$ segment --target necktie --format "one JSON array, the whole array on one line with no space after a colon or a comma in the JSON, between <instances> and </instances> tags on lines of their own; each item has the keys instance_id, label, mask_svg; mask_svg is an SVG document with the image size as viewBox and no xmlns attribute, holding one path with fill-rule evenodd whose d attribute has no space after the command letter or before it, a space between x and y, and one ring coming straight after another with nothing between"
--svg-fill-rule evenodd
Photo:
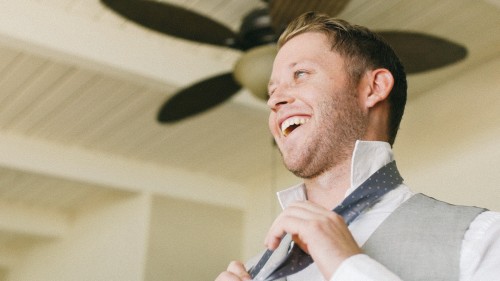
<instances>
[{"instance_id":1,"label":"necktie","mask_svg":"<svg viewBox=\"0 0 500 281\"><path fill-rule=\"evenodd\" d=\"M403 182L403 180L397 169L395 161L392 161L384 166L372 175L338 205L333 211L342 216L347 226L358 217L362 212L376 203L388 192ZM270 281L296 273L305 268L313 262L311 256L306 253L298 246L293 246L286 256L278 253L278 256L285 256L273 264L267 264L274 252L268 249L258 262L249 272L254 280L263 281ZM285 235L279 246L275 251L282 252L288 250L291 239L290 235Z\"/></svg>"}]
</instances>

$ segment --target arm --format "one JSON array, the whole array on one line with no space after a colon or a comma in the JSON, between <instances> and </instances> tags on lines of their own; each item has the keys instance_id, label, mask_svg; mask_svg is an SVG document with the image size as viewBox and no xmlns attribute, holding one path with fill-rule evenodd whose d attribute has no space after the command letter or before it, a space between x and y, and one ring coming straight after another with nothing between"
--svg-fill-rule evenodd
<instances>
[{"instance_id":1,"label":"arm","mask_svg":"<svg viewBox=\"0 0 500 281\"><path fill-rule=\"evenodd\" d=\"M279 243L282 234L285 232L292 234L295 242L303 249L310 254L317 265L319 270L326 280L334 281L339 280L373 280L396 281L401 279L379 263L364 254L355 241L342 218L333 212L310 202L299 202L291 205L276 219L271 228L266 239L266 244L270 249L274 249Z\"/></svg>"},{"instance_id":2,"label":"arm","mask_svg":"<svg viewBox=\"0 0 500 281\"><path fill-rule=\"evenodd\" d=\"M401 279L381 264L364 254L360 254L351 257L343 262L329 281L353 280L354 281L374 281L378 280L391 281L401 281Z\"/></svg>"},{"instance_id":3,"label":"arm","mask_svg":"<svg viewBox=\"0 0 500 281\"><path fill-rule=\"evenodd\" d=\"M500 213L488 211L479 215L471 224L469 230L465 233L462 247L460 265L461 270L460 275L460 280L497 280L500 275Z\"/></svg>"},{"instance_id":4,"label":"arm","mask_svg":"<svg viewBox=\"0 0 500 281\"><path fill-rule=\"evenodd\" d=\"M488 280L497 280L500 275L500 213L496 212L484 212L473 221L465 235L462 244L460 263L460 280L467 281L479 280L483 281ZM395 276L387 269L376 261L365 255L361 254L352 257L344 261L329 281L346 280L401 280Z\"/></svg>"}]
</instances>

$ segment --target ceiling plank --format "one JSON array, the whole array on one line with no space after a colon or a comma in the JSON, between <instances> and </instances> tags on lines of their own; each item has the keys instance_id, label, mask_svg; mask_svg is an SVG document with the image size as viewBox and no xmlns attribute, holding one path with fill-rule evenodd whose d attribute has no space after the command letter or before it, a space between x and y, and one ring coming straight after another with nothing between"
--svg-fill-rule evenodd
<instances>
[{"instance_id":1,"label":"ceiling plank","mask_svg":"<svg viewBox=\"0 0 500 281\"><path fill-rule=\"evenodd\" d=\"M68 12L27 0L1 1L0 6L2 13L0 20L0 43L12 46L28 52L32 52L52 59L81 65L99 72L105 72L125 78L132 79L142 84L147 83L161 88L167 85L185 85L213 74L226 72L232 67L232 63L225 62L199 52L179 51L178 41L172 45L173 39L144 30L135 33L115 27L104 26L97 21L82 17L76 17ZM187 65L197 65L196 68L184 67Z\"/></svg>"}]
</instances>

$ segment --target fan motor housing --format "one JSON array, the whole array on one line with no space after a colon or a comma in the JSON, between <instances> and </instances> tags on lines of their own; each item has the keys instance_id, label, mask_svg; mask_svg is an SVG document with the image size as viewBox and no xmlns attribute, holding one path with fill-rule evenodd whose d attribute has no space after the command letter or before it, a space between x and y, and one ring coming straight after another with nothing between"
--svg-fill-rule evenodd
<instances>
[{"instance_id":1,"label":"fan motor housing","mask_svg":"<svg viewBox=\"0 0 500 281\"><path fill-rule=\"evenodd\" d=\"M271 25L271 20L268 8L260 8L252 11L244 17L240 29L240 37L242 48L246 50L254 47L268 44L276 42L277 36Z\"/></svg>"}]
</instances>

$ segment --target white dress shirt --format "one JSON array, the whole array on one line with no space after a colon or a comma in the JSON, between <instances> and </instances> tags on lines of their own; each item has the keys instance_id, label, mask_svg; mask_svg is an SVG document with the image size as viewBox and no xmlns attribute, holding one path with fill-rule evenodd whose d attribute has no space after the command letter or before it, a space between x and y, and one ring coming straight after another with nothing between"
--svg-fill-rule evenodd
<instances>
[{"instance_id":1,"label":"white dress shirt","mask_svg":"<svg viewBox=\"0 0 500 281\"><path fill-rule=\"evenodd\" d=\"M460 280L500 280L500 213L488 211L482 213L472 222L463 239L460 262ZM348 226L358 245L362 246L387 217L400 205L415 194L405 185L401 184L394 190L386 194L380 202L362 214ZM389 144L384 142L376 142L358 141L353 152L351 172L351 186L346 193L347 196L379 169L393 160L393 154ZM344 261L329 281L350 280L380 280L389 281L401 279L375 260L364 254L358 254ZM278 198L282 208L286 208L289 202L306 200L306 188L301 184L279 192ZM287 280L292 281L306 280L308 281L325 280L314 263L302 271L288 277Z\"/></svg>"}]
</instances>

